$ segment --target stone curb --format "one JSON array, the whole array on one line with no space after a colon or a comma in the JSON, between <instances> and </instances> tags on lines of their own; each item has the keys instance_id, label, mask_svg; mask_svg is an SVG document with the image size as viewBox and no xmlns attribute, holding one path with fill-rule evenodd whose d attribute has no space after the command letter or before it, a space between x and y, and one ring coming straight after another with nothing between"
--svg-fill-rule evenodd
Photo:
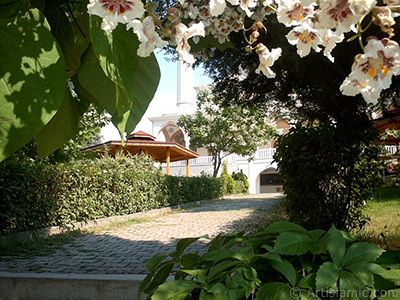
<instances>
[{"instance_id":1,"label":"stone curb","mask_svg":"<svg viewBox=\"0 0 400 300\"><path fill-rule=\"evenodd\" d=\"M138 299L136 298L140 284L146 275L110 275L102 274L98 275L80 274L65 274L43 273L37 274L0 272L0 300L68 300L72 299L77 300L83 299L119 300L142 300L146 298L144 294Z\"/></svg>"}]
</instances>

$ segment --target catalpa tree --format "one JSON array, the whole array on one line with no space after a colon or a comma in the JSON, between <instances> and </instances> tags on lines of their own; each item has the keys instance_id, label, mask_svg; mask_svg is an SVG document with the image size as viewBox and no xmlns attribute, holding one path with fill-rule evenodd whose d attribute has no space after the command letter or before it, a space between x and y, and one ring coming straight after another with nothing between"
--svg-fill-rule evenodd
<instances>
[{"instance_id":1,"label":"catalpa tree","mask_svg":"<svg viewBox=\"0 0 400 300\"><path fill-rule=\"evenodd\" d=\"M37 141L38 156L45 156L58 148L76 133L78 120L90 103L110 113L114 125L119 129L121 136L132 131L146 110L157 88L160 76L158 65L153 52L157 48L173 47L181 60L191 64L204 56L204 49L217 48L222 51L233 46L230 42L230 34L241 32L245 46L237 51L253 52L259 59L259 66L253 71L269 78L274 78L277 71L273 65L282 55L282 48L275 44L273 48L268 46L268 34L274 31L274 24L280 23L291 29L284 35L288 43L296 47L298 56L303 57L318 51L335 65L334 49L338 43L348 41L352 47L359 47L359 53L348 67L348 75L340 86L340 91L345 95L352 96L361 94L367 102L376 102L383 90L390 88L392 77L400 72L399 46L395 38L395 18L400 7L395 1L387 0L382 3L372 0L264 0L183 0L177 1L101 0L80 1L68 0L17 0L2 2L0 13L1 42L0 63L0 160L4 159L33 138Z\"/></svg>"}]
</instances>

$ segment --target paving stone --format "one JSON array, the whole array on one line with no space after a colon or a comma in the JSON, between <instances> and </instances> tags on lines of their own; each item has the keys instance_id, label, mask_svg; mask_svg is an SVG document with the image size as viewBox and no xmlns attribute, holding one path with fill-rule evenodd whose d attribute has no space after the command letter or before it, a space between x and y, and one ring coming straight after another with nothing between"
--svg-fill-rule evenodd
<instances>
[{"instance_id":1,"label":"paving stone","mask_svg":"<svg viewBox=\"0 0 400 300\"><path fill-rule=\"evenodd\" d=\"M213 237L219 234L233 231L246 230L254 227L254 225L267 210L273 208L279 200L279 195L262 194L264 195L249 195L222 201L209 202L199 206L195 206L153 218L146 222L128 225L98 232L84 236L76 237L72 244L66 244L62 249L58 249L52 254L31 258L9 257L0 257L0 272L34 272L93 274L142 274L146 273L145 265L147 260L157 254L162 253L168 254L174 251L178 240L187 237L196 237L206 235ZM188 247L186 251L205 253L208 239L202 238Z\"/></svg>"}]
</instances>

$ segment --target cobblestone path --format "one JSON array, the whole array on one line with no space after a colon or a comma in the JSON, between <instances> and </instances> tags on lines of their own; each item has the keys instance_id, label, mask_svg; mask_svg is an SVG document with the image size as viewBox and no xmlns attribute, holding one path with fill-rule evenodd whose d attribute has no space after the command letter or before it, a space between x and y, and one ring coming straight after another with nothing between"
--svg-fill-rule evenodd
<instances>
[{"instance_id":1,"label":"cobblestone path","mask_svg":"<svg viewBox=\"0 0 400 300\"><path fill-rule=\"evenodd\" d=\"M233 231L247 230L254 228L254 224L261 222L267 210L273 209L279 201L280 194L263 194L261 195L247 195L213 202L175 211L159 217L155 217L145 221L122 226L107 230L96 230L92 233L82 235L74 238L72 244L67 244L53 253L45 256L37 256L29 258L17 257L0 257L0 272L43 273L110 274L146 274L145 261L159 253L170 253L174 250L177 240L186 237L196 237L204 235L212 236ZM204 252L206 239L201 239L189 247L190 251Z\"/></svg>"}]
</instances>

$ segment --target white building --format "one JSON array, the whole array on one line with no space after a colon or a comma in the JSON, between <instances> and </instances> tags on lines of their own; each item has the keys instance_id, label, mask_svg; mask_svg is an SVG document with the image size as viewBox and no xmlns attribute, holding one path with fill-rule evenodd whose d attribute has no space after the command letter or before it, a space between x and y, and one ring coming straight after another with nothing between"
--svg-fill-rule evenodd
<instances>
[{"instance_id":1,"label":"white building","mask_svg":"<svg viewBox=\"0 0 400 300\"><path fill-rule=\"evenodd\" d=\"M181 115L194 113L196 109L196 94L193 85L193 81L192 68L186 66L178 61L177 66L177 100L175 106L166 106L163 114L156 116L152 116L148 118L152 124L152 132L148 132L156 137L157 141L174 142L190 148L190 138L176 124ZM253 194L255 193L282 192L282 187L276 164L273 160L273 155L275 152L275 142L271 140L270 144L259 148L251 161L249 157L244 157L233 154L230 154L224 158L228 164L228 173L241 171L247 176L250 184L249 193ZM199 153L200 157L195 159L190 159L190 176L198 176L203 173L208 174L212 174L212 159L208 154L206 149L193 149ZM186 161L171 162L171 175L176 175L185 176L186 172ZM275 123L279 132L286 132L290 128L286 122L280 121ZM136 130L143 130L137 126Z\"/></svg>"}]
</instances>

